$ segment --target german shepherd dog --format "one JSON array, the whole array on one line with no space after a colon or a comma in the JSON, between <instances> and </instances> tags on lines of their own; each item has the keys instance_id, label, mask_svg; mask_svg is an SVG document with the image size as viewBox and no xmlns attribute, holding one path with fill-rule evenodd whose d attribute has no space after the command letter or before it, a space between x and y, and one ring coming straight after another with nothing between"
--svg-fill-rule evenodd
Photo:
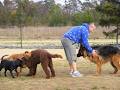
<instances>
[{"instance_id":1,"label":"german shepherd dog","mask_svg":"<svg viewBox=\"0 0 120 90\"><path fill-rule=\"evenodd\" d=\"M97 65L96 71L96 75L100 75L101 73L101 69L102 65L108 62L110 62L110 63L114 69L114 72L111 74L115 74L119 71L117 70L120 69L120 49L117 47L116 47L109 45L104 46L100 46L96 48L97 47L92 47L97 49L96 50L96 51L98 55L96 56L92 56L92 55L87 53L87 51L83 45L81 45L77 55L77 57L84 56L82 57L87 57L88 59L89 60Z\"/></svg>"}]
</instances>

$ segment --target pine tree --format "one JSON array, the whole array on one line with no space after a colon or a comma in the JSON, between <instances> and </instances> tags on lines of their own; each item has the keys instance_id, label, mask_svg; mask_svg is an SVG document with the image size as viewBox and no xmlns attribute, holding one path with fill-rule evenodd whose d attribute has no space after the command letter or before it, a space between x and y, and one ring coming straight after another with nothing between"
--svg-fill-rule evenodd
<instances>
[{"instance_id":1,"label":"pine tree","mask_svg":"<svg viewBox=\"0 0 120 90\"><path fill-rule=\"evenodd\" d=\"M116 42L118 45L118 37L120 33L120 1L118 0L106 0L104 1L100 4L100 5L96 7L96 10L100 12L102 16L101 17L99 24L103 26L111 26L111 25L116 27L116 29L115 29L111 32L116 33Z\"/></svg>"}]
</instances>

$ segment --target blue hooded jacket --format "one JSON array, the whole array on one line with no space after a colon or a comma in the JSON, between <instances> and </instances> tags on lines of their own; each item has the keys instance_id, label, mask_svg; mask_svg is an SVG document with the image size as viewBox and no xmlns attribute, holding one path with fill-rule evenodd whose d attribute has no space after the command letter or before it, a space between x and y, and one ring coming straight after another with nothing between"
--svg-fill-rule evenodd
<instances>
[{"instance_id":1,"label":"blue hooded jacket","mask_svg":"<svg viewBox=\"0 0 120 90\"><path fill-rule=\"evenodd\" d=\"M84 23L80 26L75 26L69 29L69 31L64 34L64 38L68 38L69 39L74 43L78 43L79 44L80 43L86 48L89 53L92 53L93 49L91 47L88 42L89 32L89 24L85 23Z\"/></svg>"}]
</instances>

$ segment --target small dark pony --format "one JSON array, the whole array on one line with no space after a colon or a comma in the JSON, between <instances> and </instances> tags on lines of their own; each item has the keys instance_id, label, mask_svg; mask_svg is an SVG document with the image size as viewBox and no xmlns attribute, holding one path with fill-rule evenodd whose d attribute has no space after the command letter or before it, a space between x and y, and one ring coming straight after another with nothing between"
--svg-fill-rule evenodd
<instances>
[{"instance_id":1,"label":"small dark pony","mask_svg":"<svg viewBox=\"0 0 120 90\"><path fill-rule=\"evenodd\" d=\"M88 59L89 60L97 65L96 72L97 75L101 74L101 69L102 65L108 62L110 62L112 66L114 69L113 75L114 74L116 74L117 73L119 68L120 68L120 51L118 47L110 46L112 45L98 46L96 47L97 46L94 47L93 45L93 50L95 48L97 53L97 55L95 56L91 55L93 54L88 54L86 48L82 45L81 45L77 55L77 57L84 56L82 57L87 57Z\"/></svg>"}]
</instances>

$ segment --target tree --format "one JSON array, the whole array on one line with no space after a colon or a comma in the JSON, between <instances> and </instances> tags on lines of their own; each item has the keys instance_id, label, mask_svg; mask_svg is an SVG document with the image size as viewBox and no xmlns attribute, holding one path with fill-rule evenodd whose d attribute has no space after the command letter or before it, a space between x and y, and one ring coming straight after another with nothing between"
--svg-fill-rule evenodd
<instances>
[{"instance_id":1,"label":"tree","mask_svg":"<svg viewBox=\"0 0 120 90\"><path fill-rule=\"evenodd\" d=\"M63 13L61 9L58 5L54 5L54 7L53 5L48 15L49 17L48 22L49 26L62 26L67 24L66 18Z\"/></svg>"},{"instance_id":2,"label":"tree","mask_svg":"<svg viewBox=\"0 0 120 90\"><path fill-rule=\"evenodd\" d=\"M86 22L87 23L93 22L97 22L97 20L99 17L99 13L97 12L93 9L94 10L86 10L82 12L80 12L73 14L72 19L72 25L79 25Z\"/></svg>"},{"instance_id":3,"label":"tree","mask_svg":"<svg viewBox=\"0 0 120 90\"><path fill-rule=\"evenodd\" d=\"M3 18L6 18L5 11L5 9L2 3L0 1L0 25L4 25L6 22L7 21Z\"/></svg>"},{"instance_id":4,"label":"tree","mask_svg":"<svg viewBox=\"0 0 120 90\"><path fill-rule=\"evenodd\" d=\"M102 16L101 17L99 24L103 26L110 26L111 25L116 27L115 31L114 29L113 32L116 31L116 42L118 45L118 36L120 32L120 1L118 0L105 0L107 1L103 1L100 5L96 7L96 10L100 12Z\"/></svg>"},{"instance_id":5,"label":"tree","mask_svg":"<svg viewBox=\"0 0 120 90\"><path fill-rule=\"evenodd\" d=\"M106 37L104 38L108 39L107 38L111 39L115 37L113 36L115 36L113 32L109 32L103 31L103 33Z\"/></svg>"}]
</instances>

